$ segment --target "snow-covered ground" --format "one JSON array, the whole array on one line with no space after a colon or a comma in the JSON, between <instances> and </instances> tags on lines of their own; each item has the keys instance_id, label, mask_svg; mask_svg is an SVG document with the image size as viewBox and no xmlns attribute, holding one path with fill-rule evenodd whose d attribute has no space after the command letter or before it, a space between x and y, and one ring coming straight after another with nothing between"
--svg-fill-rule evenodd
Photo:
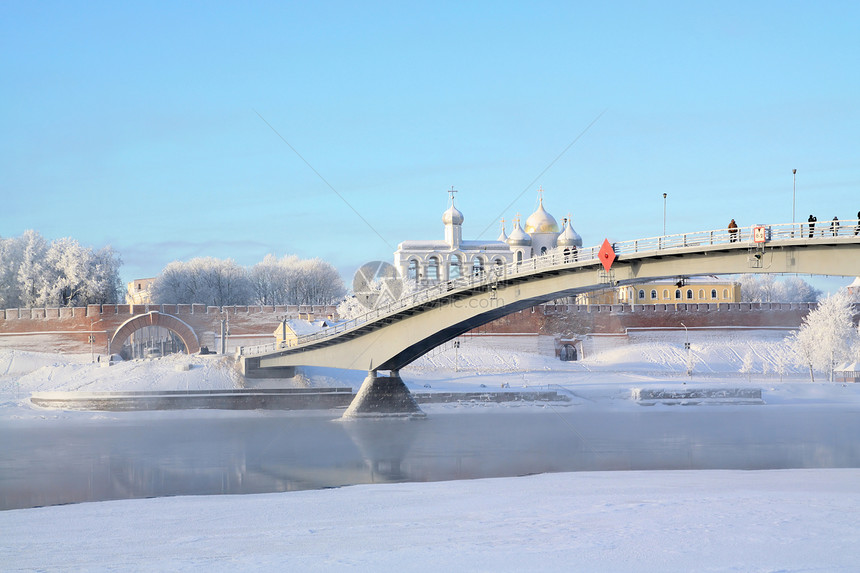
<instances>
[{"instance_id":1,"label":"snow-covered ground","mask_svg":"<svg viewBox=\"0 0 860 573\"><path fill-rule=\"evenodd\" d=\"M4 570L368 570L456 570L721 571L857 571L860 497L860 468L757 471L586 472L468 481L367 485L328 490L259 495L188 497L92 503L0 512L0 551ZM652 334L609 345L582 361L565 363L536 351L540 344L504 337L463 339L461 345L433 351L400 373L414 391L440 391L512 388L557 389L570 393L577 408L642 408L629 399L631 389L644 387L749 386L762 389L767 406L727 406L738 408L855 405L860 414L860 386L810 382L802 369L776 375L782 349L778 334L757 332L693 340L694 375L688 378L683 333ZM82 418L98 419L103 413L49 411L32 408L27 401L30 391L230 389L242 384L229 357L182 356L107 365L91 364L89 356L56 356L0 350L0 438L10 428ZM292 384L359 387L365 373L309 368ZM458 405L427 405L428 415L456 415Z\"/></svg>"}]
</instances>

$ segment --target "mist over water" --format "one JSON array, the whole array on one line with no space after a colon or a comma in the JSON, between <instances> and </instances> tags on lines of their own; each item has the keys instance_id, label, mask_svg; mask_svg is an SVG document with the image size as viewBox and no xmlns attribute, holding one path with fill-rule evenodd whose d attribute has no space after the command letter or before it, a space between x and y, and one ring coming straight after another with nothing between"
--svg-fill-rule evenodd
<instances>
[{"instance_id":1,"label":"mist over water","mask_svg":"<svg viewBox=\"0 0 860 573\"><path fill-rule=\"evenodd\" d=\"M431 412L426 420L368 419L341 421L330 411L311 413L251 412L246 415L185 415L68 421L53 425L5 421L0 428L0 510L89 501L183 495L242 494L325 488L367 483L466 479L564 471L680 469L755 469L860 467L860 419L856 406L819 408L808 406L721 406L630 408L619 410L586 410L569 406L447 412Z\"/></svg>"}]
</instances>

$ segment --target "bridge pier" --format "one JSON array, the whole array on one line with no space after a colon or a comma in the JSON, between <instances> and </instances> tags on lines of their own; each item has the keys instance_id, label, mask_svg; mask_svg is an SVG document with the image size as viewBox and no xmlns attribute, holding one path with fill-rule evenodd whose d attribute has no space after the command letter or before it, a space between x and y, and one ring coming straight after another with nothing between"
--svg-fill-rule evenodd
<instances>
[{"instance_id":1,"label":"bridge pier","mask_svg":"<svg viewBox=\"0 0 860 573\"><path fill-rule=\"evenodd\" d=\"M422 411L399 375L399 370L391 370L388 376L379 376L376 370L370 370L361 387L350 405L344 413L342 418L377 417L400 417L423 418L427 415Z\"/></svg>"}]
</instances>

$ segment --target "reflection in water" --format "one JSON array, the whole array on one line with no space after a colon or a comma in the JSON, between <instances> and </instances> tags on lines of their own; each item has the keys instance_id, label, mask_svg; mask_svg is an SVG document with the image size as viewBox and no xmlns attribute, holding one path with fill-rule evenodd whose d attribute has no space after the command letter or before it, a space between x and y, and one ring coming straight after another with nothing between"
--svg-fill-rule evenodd
<instances>
[{"instance_id":1,"label":"reflection in water","mask_svg":"<svg viewBox=\"0 0 860 573\"><path fill-rule=\"evenodd\" d=\"M860 417L851 407L837 408L745 406L741 407L642 408L617 411L580 410L570 407L549 411L491 411L431 414L427 419L335 420L330 412L308 415L253 413L243 416L142 419L120 416L119 420L64 422L59 425L4 422L0 429L0 510L87 501L180 495L258 493L321 488L363 483L440 480L511 476L554 471L668 469L759 469L821 467L860 467Z\"/></svg>"}]
</instances>

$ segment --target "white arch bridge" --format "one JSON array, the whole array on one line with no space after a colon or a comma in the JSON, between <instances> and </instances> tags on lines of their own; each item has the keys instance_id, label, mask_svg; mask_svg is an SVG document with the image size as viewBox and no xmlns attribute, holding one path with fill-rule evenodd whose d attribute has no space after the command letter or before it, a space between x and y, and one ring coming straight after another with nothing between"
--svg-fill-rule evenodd
<instances>
[{"instance_id":1,"label":"white arch bridge","mask_svg":"<svg viewBox=\"0 0 860 573\"><path fill-rule=\"evenodd\" d=\"M377 379L376 370L391 370L391 378L399 380L398 370L428 351L476 327L534 305L608 286L618 286L656 279L677 278L706 274L783 273L860 276L860 222L843 220L837 228L822 222L811 232L808 225L798 223L740 228L735 234L722 229L612 243L614 256L605 257L598 247L584 248L571 253L555 253L508 265L488 269L479 275L464 277L433 286L381 307L355 319L297 339L291 345L246 347L240 350L243 370L248 376L264 375L268 372L288 372L296 366L319 366L366 370L370 373L366 382ZM608 272L602 263L612 261Z\"/></svg>"}]
</instances>

